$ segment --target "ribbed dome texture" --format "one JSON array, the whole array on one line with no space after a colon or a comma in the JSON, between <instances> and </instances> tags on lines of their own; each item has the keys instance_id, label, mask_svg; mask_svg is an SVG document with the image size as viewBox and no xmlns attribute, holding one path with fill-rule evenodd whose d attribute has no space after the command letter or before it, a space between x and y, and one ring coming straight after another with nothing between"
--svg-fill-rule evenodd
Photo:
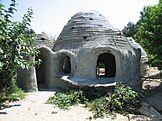
<instances>
[{"instance_id":1,"label":"ribbed dome texture","mask_svg":"<svg viewBox=\"0 0 162 121\"><path fill-rule=\"evenodd\" d=\"M108 21L101 13L95 11L92 11L88 12L79 12L73 16L71 18L68 22L64 27L57 40L53 49L55 51L57 51L61 49L75 49L80 47L84 45L88 42L88 43L96 41L99 43L101 43L108 44L117 48L119 48L116 46L124 47L128 46L128 42L127 40L122 34L119 30L113 28L111 24Z\"/></svg>"}]
</instances>

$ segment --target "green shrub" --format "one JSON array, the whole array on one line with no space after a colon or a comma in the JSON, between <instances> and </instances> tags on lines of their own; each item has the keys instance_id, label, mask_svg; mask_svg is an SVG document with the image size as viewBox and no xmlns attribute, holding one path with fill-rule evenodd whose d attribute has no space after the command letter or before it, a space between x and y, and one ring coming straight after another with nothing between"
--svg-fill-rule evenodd
<instances>
[{"instance_id":1,"label":"green shrub","mask_svg":"<svg viewBox=\"0 0 162 121\"><path fill-rule=\"evenodd\" d=\"M109 103L113 106L111 107L113 111L114 110L115 110L120 112L124 110L125 112L132 113L137 111L137 110L141 105L141 100L142 102L140 95L131 88L128 86L125 87L124 85L117 85L117 86L114 92L110 98L111 98L111 103Z\"/></svg>"},{"instance_id":2,"label":"green shrub","mask_svg":"<svg viewBox=\"0 0 162 121\"><path fill-rule=\"evenodd\" d=\"M105 115L105 113L110 113L109 110L108 108L107 110L107 105L108 107L107 103L107 101L108 103L110 98L107 98L105 95L104 97L96 98L96 99L86 103L86 107L88 107L90 112L91 110L93 113L93 118L96 118L94 119L99 118L103 118Z\"/></svg>"},{"instance_id":3,"label":"green shrub","mask_svg":"<svg viewBox=\"0 0 162 121\"><path fill-rule=\"evenodd\" d=\"M115 89L113 94L111 95L106 95L102 97L98 98L87 103L86 106L87 108L88 106L89 110L93 112L93 118L101 118L105 116L112 116L113 119L116 116L115 113L119 113L125 115L129 114L130 113L138 113L138 109L140 108L142 100L139 94L136 92L131 88L129 86L117 85Z\"/></svg>"},{"instance_id":4,"label":"green shrub","mask_svg":"<svg viewBox=\"0 0 162 121\"><path fill-rule=\"evenodd\" d=\"M86 101L85 95L84 97L82 90L81 92L79 89L79 91L72 90L66 93L57 93L53 96L48 99L47 103L54 104L58 106L59 108L64 109L69 109L70 106L75 105L79 103L83 103L85 101Z\"/></svg>"},{"instance_id":5,"label":"green shrub","mask_svg":"<svg viewBox=\"0 0 162 121\"><path fill-rule=\"evenodd\" d=\"M126 86L119 84L115 87L113 94L106 94L106 95L94 98L92 98L91 94L88 95L90 97L87 97L87 94L91 92L84 92L80 90L78 91L72 90L65 93L58 93L48 99L48 103L57 105L59 108L64 109L69 109L70 106L75 105L79 103L84 103L87 108L93 113L93 117L90 117L90 119L93 118L102 118L106 116L111 116L111 118L115 118L116 117L116 113L120 113L121 114L126 115L130 113L138 113L138 109L140 108L142 100L141 96L131 88L128 86ZM85 97L86 94L86 98Z\"/></svg>"}]
</instances>

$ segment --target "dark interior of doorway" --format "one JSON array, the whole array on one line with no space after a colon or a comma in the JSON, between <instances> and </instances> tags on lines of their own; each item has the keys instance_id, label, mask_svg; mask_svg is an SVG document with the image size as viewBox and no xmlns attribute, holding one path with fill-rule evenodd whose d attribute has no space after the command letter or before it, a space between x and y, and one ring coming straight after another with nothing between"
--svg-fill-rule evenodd
<instances>
[{"instance_id":1,"label":"dark interior of doorway","mask_svg":"<svg viewBox=\"0 0 162 121\"><path fill-rule=\"evenodd\" d=\"M100 77L115 77L116 69L116 64L114 55L110 53L103 53L99 55L97 62L97 76Z\"/></svg>"},{"instance_id":2,"label":"dark interior of doorway","mask_svg":"<svg viewBox=\"0 0 162 121\"><path fill-rule=\"evenodd\" d=\"M46 75L45 74L46 58L47 60L46 55L46 54L44 49L39 49L40 53L39 54L36 58L36 60L37 62L39 58L41 60L40 64L36 65L36 73L38 88L38 90L40 90L44 88L46 88L45 77Z\"/></svg>"},{"instance_id":3,"label":"dark interior of doorway","mask_svg":"<svg viewBox=\"0 0 162 121\"><path fill-rule=\"evenodd\" d=\"M67 55L62 55L60 59L60 71L64 73L62 74L66 74L64 75L69 74L71 73L71 66L70 57Z\"/></svg>"}]
</instances>

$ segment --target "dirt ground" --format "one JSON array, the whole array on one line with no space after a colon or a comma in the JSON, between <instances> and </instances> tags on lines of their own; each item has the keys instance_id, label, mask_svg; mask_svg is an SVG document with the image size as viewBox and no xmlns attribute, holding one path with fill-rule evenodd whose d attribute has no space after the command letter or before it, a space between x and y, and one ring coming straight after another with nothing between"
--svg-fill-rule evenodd
<instances>
[{"instance_id":1,"label":"dirt ground","mask_svg":"<svg viewBox=\"0 0 162 121\"><path fill-rule=\"evenodd\" d=\"M55 93L55 91L37 91L39 92L29 93L28 93L26 98L25 99L21 101L15 102L9 104L3 109L0 110L0 121L87 121L90 115L91 117L92 113L90 112L85 108L82 105L74 106L69 110L60 110L60 109L56 107L54 109L54 106L49 104L46 104L47 99ZM128 118L124 116L120 115L119 114L116 120L124 121L128 121ZM106 121L111 121L111 119L110 118L106 118L104 119L98 119L95 121L103 121L108 120Z\"/></svg>"},{"instance_id":2,"label":"dirt ground","mask_svg":"<svg viewBox=\"0 0 162 121\"><path fill-rule=\"evenodd\" d=\"M83 105L74 106L69 110L61 110L58 108L50 104L46 104L47 99L55 93L57 91L40 91L32 93L27 93L27 97L24 100L7 104L4 108L0 109L0 121L88 121L89 116L92 116L92 113L87 110ZM158 121L156 118L152 117L151 118L147 116L141 115L142 116L135 115L131 115L130 113L129 117L123 116L118 114L117 117L118 118L112 121ZM110 118L106 118L102 119L98 119L95 121L111 121L113 120ZM94 121L96 120L91 120Z\"/></svg>"}]
</instances>

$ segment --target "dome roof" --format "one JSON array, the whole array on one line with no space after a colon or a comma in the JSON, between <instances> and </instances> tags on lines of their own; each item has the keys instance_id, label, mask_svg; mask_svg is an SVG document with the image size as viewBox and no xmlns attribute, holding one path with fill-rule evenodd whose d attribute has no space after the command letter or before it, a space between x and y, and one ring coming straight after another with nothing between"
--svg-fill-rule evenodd
<instances>
[{"instance_id":1,"label":"dome roof","mask_svg":"<svg viewBox=\"0 0 162 121\"><path fill-rule=\"evenodd\" d=\"M60 40L60 38L62 39L66 39L64 38L68 39L68 37L75 36L75 37L84 36L92 36L98 32L105 31L103 30L113 29L113 28L103 15L97 12L83 13L85 12L79 12L70 19L67 24L63 29L59 37ZM89 33L92 35L87 35L87 33Z\"/></svg>"},{"instance_id":2,"label":"dome roof","mask_svg":"<svg viewBox=\"0 0 162 121\"><path fill-rule=\"evenodd\" d=\"M119 30L115 30L105 17L100 13L95 11L92 11L88 12L79 12L73 16L71 18L68 22L64 27L62 31L57 39L53 49L55 51L57 51L61 49L75 49L81 46L89 41L98 41L102 40L103 41L107 38L109 42L105 42L108 43L114 39L111 39L115 36L113 35L121 35L121 33ZM111 44L115 45L117 43L111 42ZM126 44L124 43L123 45L127 45L128 43L127 41ZM117 37L118 39L120 38L118 37ZM123 39L124 38L120 39L123 40Z\"/></svg>"}]
</instances>

